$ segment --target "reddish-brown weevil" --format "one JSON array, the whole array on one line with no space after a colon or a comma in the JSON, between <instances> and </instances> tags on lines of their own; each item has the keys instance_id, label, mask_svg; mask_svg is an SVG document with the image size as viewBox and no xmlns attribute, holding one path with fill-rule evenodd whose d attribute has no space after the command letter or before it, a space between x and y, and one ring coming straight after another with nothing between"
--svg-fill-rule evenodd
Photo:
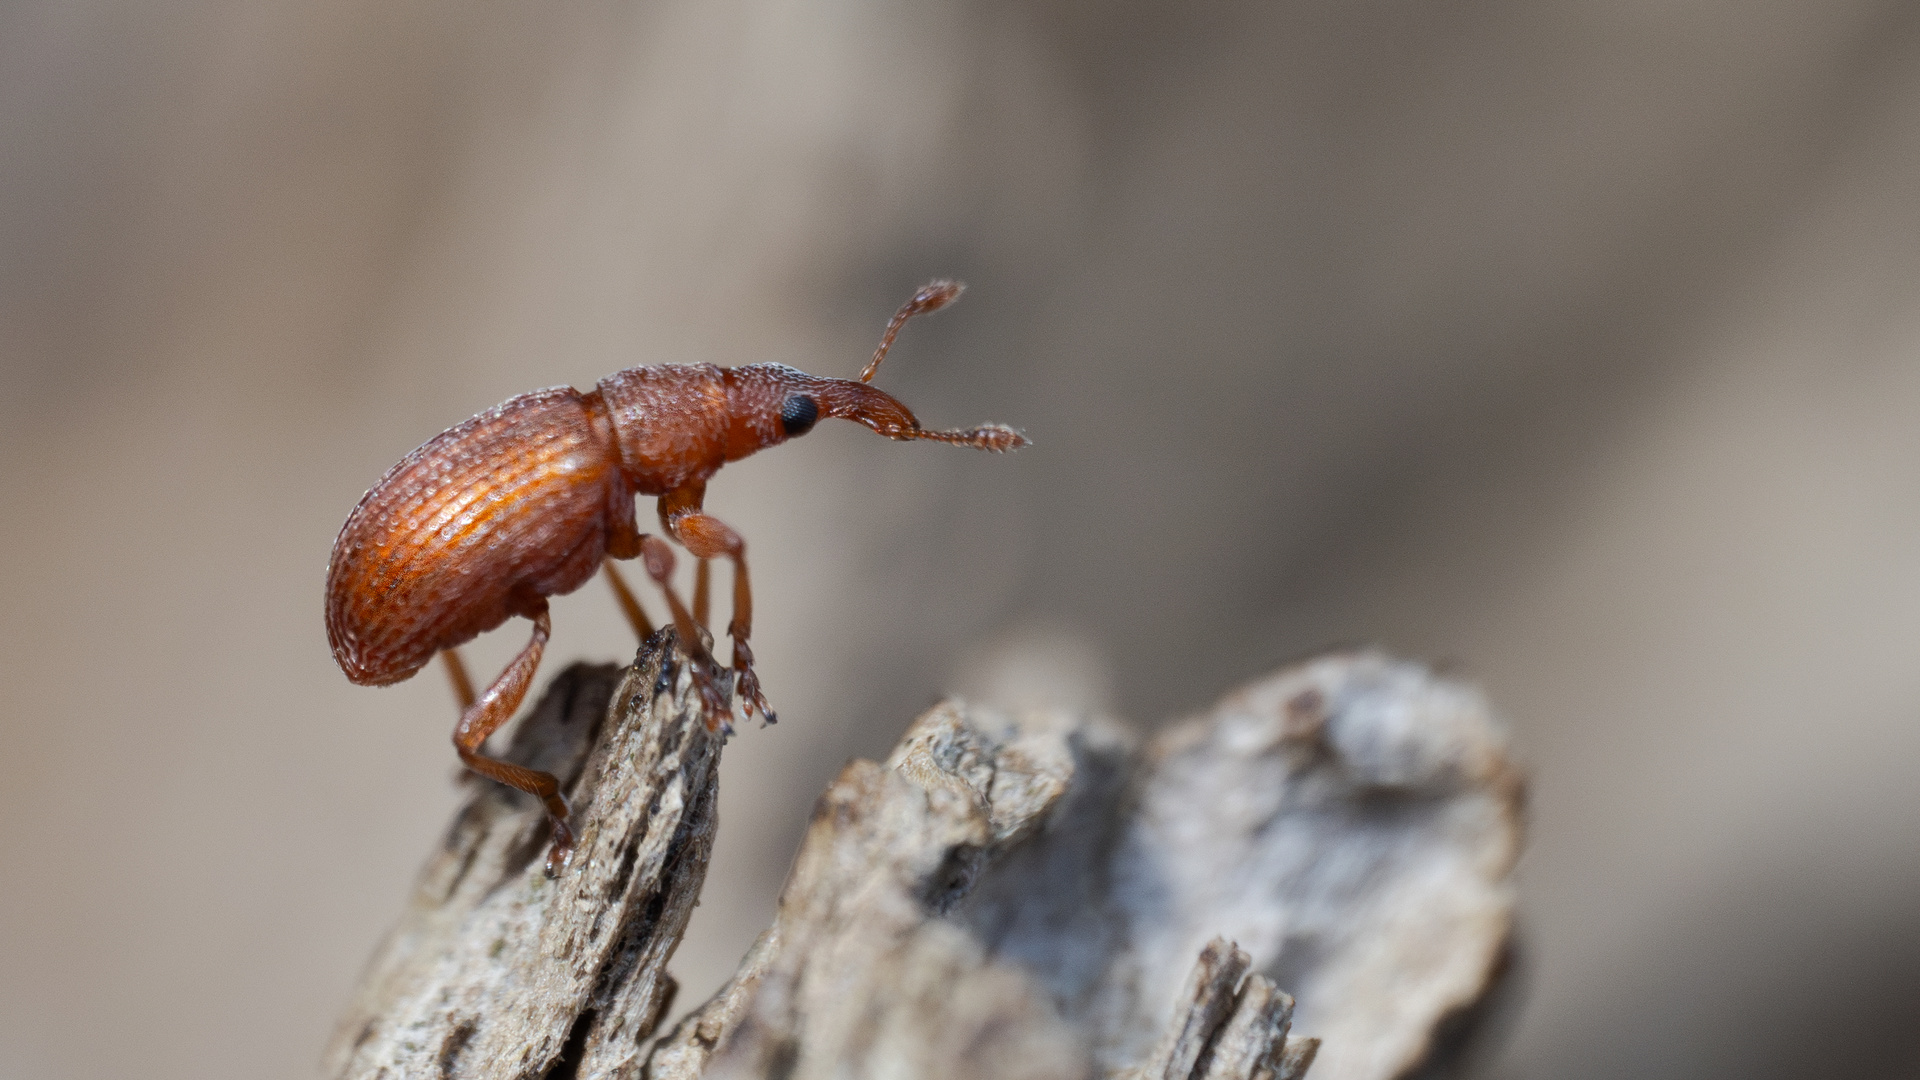
<instances>
[{"instance_id":1,"label":"reddish-brown weevil","mask_svg":"<svg viewBox=\"0 0 1920 1080\"><path fill-rule=\"evenodd\" d=\"M452 739L467 769L543 799L554 831L546 869L556 874L570 856L573 839L556 777L481 754L486 738L512 716L523 700L551 631L547 599L581 587L603 563L622 608L643 639L652 628L610 561L638 556L665 595L681 646L689 652L710 730L722 728L732 709L699 628L707 617L707 560L725 555L734 565L732 682L746 710L774 722L754 671L750 637L752 607L744 541L731 527L702 511L706 482L723 465L806 433L822 416L852 419L893 440L931 440L1003 453L1027 444L1022 434L1000 425L946 431L924 430L904 404L868 384L905 320L953 302L963 286L941 280L925 287L895 313L858 381L818 377L775 363L727 369L708 365L637 366L608 376L587 394L563 386L517 396L437 436L401 460L361 499L335 541L328 568L326 622L333 655L352 682L382 686L409 678L441 652L463 709ZM518 615L533 621L532 640L477 698L454 648ZM700 560L691 612L668 583L675 559L668 544L638 529L634 498L655 495L664 530Z\"/></svg>"}]
</instances>

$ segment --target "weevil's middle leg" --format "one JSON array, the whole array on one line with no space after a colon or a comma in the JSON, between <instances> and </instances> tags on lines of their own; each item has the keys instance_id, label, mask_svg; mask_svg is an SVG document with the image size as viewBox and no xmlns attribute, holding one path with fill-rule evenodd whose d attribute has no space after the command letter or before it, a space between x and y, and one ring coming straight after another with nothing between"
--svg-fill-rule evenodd
<instances>
[{"instance_id":1,"label":"weevil's middle leg","mask_svg":"<svg viewBox=\"0 0 1920 1080\"><path fill-rule=\"evenodd\" d=\"M452 739L465 766L476 773L541 799L552 823L553 838L545 866L550 877L558 874L570 860L574 839L568 820L570 813L556 776L486 756L480 752L487 738L519 709L540 661L552 627L545 598L535 598L527 603L535 626L530 641L478 699L464 711Z\"/></svg>"},{"instance_id":2,"label":"weevil's middle leg","mask_svg":"<svg viewBox=\"0 0 1920 1080\"><path fill-rule=\"evenodd\" d=\"M603 561L603 567L618 604L639 639L643 642L652 636L655 629L635 595L628 586L611 557Z\"/></svg>"},{"instance_id":3,"label":"weevil's middle leg","mask_svg":"<svg viewBox=\"0 0 1920 1080\"><path fill-rule=\"evenodd\" d=\"M704 627L709 625L710 603L710 559L701 558L697 561L692 607L692 613L695 621Z\"/></svg>"},{"instance_id":4,"label":"weevil's middle leg","mask_svg":"<svg viewBox=\"0 0 1920 1080\"><path fill-rule=\"evenodd\" d=\"M473 707L476 699L475 691L470 677L462 659L456 648L443 649L441 654L460 712L464 713Z\"/></svg>"},{"instance_id":5,"label":"weevil's middle leg","mask_svg":"<svg viewBox=\"0 0 1920 1080\"><path fill-rule=\"evenodd\" d=\"M605 567L618 599L643 640L653 634L652 626L611 560L640 557L649 575L660 588L668 604L681 648L692 658L692 672L701 696L708 730L731 729L724 718L731 713L726 698L716 683L713 661L704 632L679 599L669 580L676 560L672 549L664 540L640 532L632 515L624 513L611 518L607 539Z\"/></svg>"}]
</instances>

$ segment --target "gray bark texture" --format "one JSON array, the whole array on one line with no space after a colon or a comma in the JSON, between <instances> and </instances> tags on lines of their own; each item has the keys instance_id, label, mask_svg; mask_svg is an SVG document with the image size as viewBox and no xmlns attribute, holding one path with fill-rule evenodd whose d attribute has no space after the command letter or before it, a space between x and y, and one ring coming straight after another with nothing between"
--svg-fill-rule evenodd
<instances>
[{"instance_id":1,"label":"gray bark texture","mask_svg":"<svg viewBox=\"0 0 1920 1080\"><path fill-rule=\"evenodd\" d=\"M328 1077L875 1078L1213 1080L1366 1080L1443 1075L1459 1058L1511 965L1523 781L1480 695L1423 667L1366 651L1333 653L1278 671L1143 743L1115 721L1063 712L1010 713L949 699L914 721L886 762L851 761L821 796L769 927L722 990L655 1038L675 986L665 970L697 899L711 847L720 738L706 732L685 663L663 631L626 670L578 665L558 676L503 756L556 772L570 788L580 848L558 880L543 876L544 818L529 798L480 782L424 870L408 908L378 950L324 1060Z\"/></svg>"}]
</instances>

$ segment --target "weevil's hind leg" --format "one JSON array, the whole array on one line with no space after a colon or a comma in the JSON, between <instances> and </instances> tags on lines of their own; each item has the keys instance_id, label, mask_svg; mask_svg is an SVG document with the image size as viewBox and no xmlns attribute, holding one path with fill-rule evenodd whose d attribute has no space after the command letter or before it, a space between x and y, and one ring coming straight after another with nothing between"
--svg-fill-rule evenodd
<instances>
[{"instance_id":1,"label":"weevil's hind leg","mask_svg":"<svg viewBox=\"0 0 1920 1080\"><path fill-rule=\"evenodd\" d=\"M485 756L480 752L487 738L519 709L539 664L552 628L545 598L535 598L526 602L535 626L530 641L478 699L464 711L452 738L464 766L476 773L542 799L552 824L553 838L546 862L548 876L555 876L568 864L575 840L568 822L569 810L554 775Z\"/></svg>"},{"instance_id":2,"label":"weevil's hind leg","mask_svg":"<svg viewBox=\"0 0 1920 1080\"><path fill-rule=\"evenodd\" d=\"M730 713L726 697L715 683L714 666L704 633L679 599L669 582L675 561L671 547L658 538L641 533L632 514L623 512L613 518L607 539L605 567L619 601L643 641L652 635L654 629L611 560L641 557L648 574L662 590L671 612L680 646L693 660L691 669L702 699L708 730L732 729L723 719Z\"/></svg>"},{"instance_id":3,"label":"weevil's hind leg","mask_svg":"<svg viewBox=\"0 0 1920 1080\"><path fill-rule=\"evenodd\" d=\"M655 629L635 595L628 586L611 557L603 561L603 567L610 586L615 595L617 603L639 639L643 642L651 637Z\"/></svg>"},{"instance_id":4,"label":"weevil's hind leg","mask_svg":"<svg viewBox=\"0 0 1920 1080\"><path fill-rule=\"evenodd\" d=\"M697 563L692 608L693 619L703 627L709 626L710 602L710 580L711 576L710 559L700 558Z\"/></svg>"},{"instance_id":5,"label":"weevil's hind leg","mask_svg":"<svg viewBox=\"0 0 1920 1080\"><path fill-rule=\"evenodd\" d=\"M725 719L731 712L726 696L721 692L713 673L714 661L706 645L703 631L676 593L670 579L676 561L671 546L657 537L645 534L641 538L641 557L649 575L662 590L673 616L677 635L683 648L692 659L695 682L701 694L708 728L716 731L724 728L731 734L731 726Z\"/></svg>"},{"instance_id":6,"label":"weevil's hind leg","mask_svg":"<svg viewBox=\"0 0 1920 1080\"><path fill-rule=\"evenodd\" d=\"M627 508L616 514L610 515L603 566L617 602L639 639L644 642L654 634L654 627L613 561L633 558L641 554L643 537L638 529L629 498Z\"/></svg>"},{"instance_id":7,"label":"weevil's hind leg","mask_svg":"<svg viewBox=\"0 0 1920 1080\"><path fill-rule=\"evenodd\" d=\"M777 723L777 717L769 707L754 669L754 658L748 642L752 623L752 599L749 575L744 553L745 543L738 533L719 519L699 511L696 504L692 510L685 509L684 502L665 513L670 531L692 553L704 559L726 555L734 564L733 616L728 629L733 645L733 662L736 690L750 712L757 709L767 724ZM676 496L663 497L663 507Z\"/></svg>"},{"instance_id":8,"label":"weevil's hind leg","mask_svg":"<svg viewBox=\"0 0 1920 1080\"><path fill-rule=\"evenodd\" d=\"M467 669L456 648L442 649L441 656L460 711L463 714L472 708L476 699L475 691Z\"/></svg>"}]
</instances>

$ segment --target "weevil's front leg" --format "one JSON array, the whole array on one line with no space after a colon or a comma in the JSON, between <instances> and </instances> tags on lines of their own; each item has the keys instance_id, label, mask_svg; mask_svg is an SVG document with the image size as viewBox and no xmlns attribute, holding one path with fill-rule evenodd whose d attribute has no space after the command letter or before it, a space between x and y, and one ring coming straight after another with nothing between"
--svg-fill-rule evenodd
<instances>
[{"instance_id":1,"label":"weevil's front leg","mask_svg":"<svg viewBox=\"0 0 1920 1080\"><path fill-rule=\"evenodd\" d=\"M733 614L728 629L732 641L736 688L749 712L758 709L766 723L776 723L777 717L769 707L753 667L754 659L748 642L752 623L752 599L743 538L731 527L702 511L704 483L679 489L659 498L659 513L666 528L689 552L702 559L726 556L734 563L734 587Z\"/></svg>"},{"instance_id":2,"label":"weevil's front leg","mask_svg":"<svg viewBox=\"0 0 1920 1080\"><path fill-rule=\"evenodd\" d=\"M723 718L730 713L726 698L717 685L713 659L706 645L704 632L677 595L670 579L676 561L671 547L657 536L641 536L642 560L649 574L663 592L675 622L676 634L686 652L692 659L692 670L696 686L702 696L706 723L709 731L725 729L730 735L731 727Z\"/></svg>"},{"instance_id":3,"label":"weevil's front leg","mask_svg":"<svg viewBox=\"0 0 1920 1080\"><path fill-rule=\"evenodd\" d=\"M480 752L487 738L518 710L541 659L551 628L547 600L531 596L522 605L535 624L531 640L495 680L464 712L452 738L463 764L471 771L542 799L551 821L553 837L545 867L550 877L558 874L570 860L574 839L568 822L569 810L554 775L485 756Z\"/></svg>"},{"instance_id":4,"label":"weevil's front leg","mask_svg":"<svg viewBox=\"0 0 1920 1080\"><path fill-rule=\"evenodd\" d=\"M639 532L630 500L620 512L610 516L604 568L617 599L642 642L652 635L653 627L612 560L640 557L649 576L659 586L669 606L681 648L692 660L692 673L701 696L709 730L719 730L728 711L725 696L716 685L713 660L705 644L705 635L672 588L670 580L675 561L672 548L661 539Z\"/></svg>"}]
</instances>

